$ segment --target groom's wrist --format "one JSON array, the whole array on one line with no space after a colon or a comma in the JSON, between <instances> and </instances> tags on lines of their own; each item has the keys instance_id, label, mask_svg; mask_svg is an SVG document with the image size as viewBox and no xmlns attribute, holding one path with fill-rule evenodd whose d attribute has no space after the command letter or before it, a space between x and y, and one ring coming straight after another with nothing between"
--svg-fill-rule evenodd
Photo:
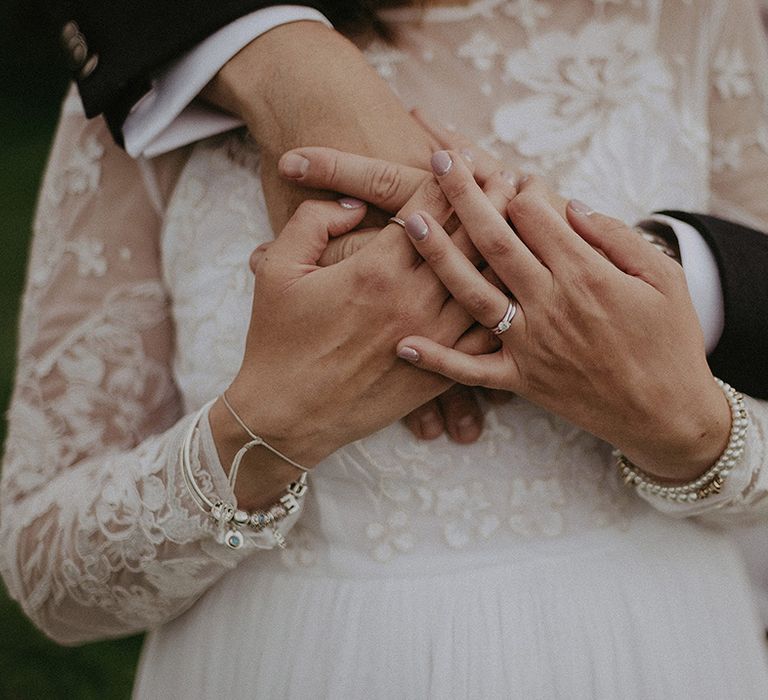
<instances>
[{"instance_id":1,"label":"groom's wrist","mask_svg":"<svg viewBox=\"0 0 768 700\"><path fill-rule=\"evenodd\" d=\"M354 94L354 82L362 78L354 73L369 70L364 58L351 42L322 23L310 21L300 21L279 26L258 37L232 58L206 87L200 95L205 101L242 119L259 145L276 153L305 143L301 139L306 125L337 132L345 112L354 112L349 97Z\"/></svg>"}]
</instances>

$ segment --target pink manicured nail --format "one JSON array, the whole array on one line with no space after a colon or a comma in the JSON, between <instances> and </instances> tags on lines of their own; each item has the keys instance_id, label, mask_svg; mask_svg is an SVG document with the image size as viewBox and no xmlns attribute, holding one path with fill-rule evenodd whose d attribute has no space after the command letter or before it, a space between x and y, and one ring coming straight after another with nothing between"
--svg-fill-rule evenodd
<instances>
[{"instance_id":1,"label":"pink manicured nail","mask_svg":"<svg viewBox=\"0 0 768 700\"><path fill-rule=\"evenodd\" d=\"M431 159L431 166L435 174L439 176L445 176L451 169L453 162L450 154L446 151L439 151L434 153Z\"/></svg>"},{"instance_id":2,"label":"pink manicured nail","mask_svg":"<svg viewBox=\"0 0 768 700\"><path fill-rule=\"evenodd\" d=\"M280 159L279 168L282 175L289 178L299 178L305 176L308 170L310 163L308 159L300 155L292 153L287 153Z\"/></svg>"},{"instance_id":3,"label":"pink manicured nail","mask_svg":"<svg viewBox=\"0 0 768 700\"><path fill-rule=\"evenodd\" d=\"M351 210L354 209L358 209L364 206L365 204L364 202L358 199L349 197L341 197L338 201L342 208Z\"/></svg>"},{"instance_id":4,"label":"pink manicured nail","mask_svg":"<svg viewBox=\"0 0 768 700\"><path fill-rule=\"evenodd\" d=\"M415 213L406 219L405 224L405 230L412 239L416 241L422 241L427 237L429 230L428 226L423 217Z\"/></svg>"},{"instance_id":5,"label":"pink manicured nail","mask_svg":"<svg viewBox=\"0 0 768 700\"><path fill-rule=\"evenodd\" d=\"M594 209L593 209L588 205L581 201L577 199L573 199L567 204L571 209L578 214L588 216L594 213Z\"/></svg>"},{"instance_id":6,"label":"pink manicured nail","mask_svg":"<svg viewBox=\"0 0 768 700\"><path fill-rule=\"evenodd\" d=\"M397 356L402 359L406 360L410 362L416 362L420 359L420 355L415 349L405 346L397 350Z\"/></svg>"}]
</instances>

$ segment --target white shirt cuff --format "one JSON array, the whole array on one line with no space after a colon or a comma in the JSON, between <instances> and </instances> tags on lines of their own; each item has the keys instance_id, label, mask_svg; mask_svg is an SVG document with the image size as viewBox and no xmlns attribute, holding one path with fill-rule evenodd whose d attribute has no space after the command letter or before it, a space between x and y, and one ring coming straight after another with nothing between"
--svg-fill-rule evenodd
<instances>
[{"instance_id":1,"label":"white shirt cuff","mask_svg":"<svg viewBox=\"0 0 768 700\"><path fill-rule=\"evenodd\" d=\"M297 21L317 21L332 27L323 14L311 8L295 5L279 5L255 11L232 22L210 36L165 69L152 82L152 87L133 108L123 124L123 134L126 151L133 157L152 157L243 125L242 121L195 100L202 89L234 55L256 38L278 26Z\"/></svg>"},{"instance_id":2,"label":"white shirt cuff","mask_svg":"<svg viewBox=\"0 0 768 700\"><path fill-rule=\"evenodd\" d=\"M719 271L713 252L701 235L694 227L680 220L664 215L653 215L650 219L670 226L676 235L679 246L682 264L691 298L704 334L706 350L708 354L716 347L722 335L724 327L724 305L722 287Z\"/></svg>"}]
</instances>

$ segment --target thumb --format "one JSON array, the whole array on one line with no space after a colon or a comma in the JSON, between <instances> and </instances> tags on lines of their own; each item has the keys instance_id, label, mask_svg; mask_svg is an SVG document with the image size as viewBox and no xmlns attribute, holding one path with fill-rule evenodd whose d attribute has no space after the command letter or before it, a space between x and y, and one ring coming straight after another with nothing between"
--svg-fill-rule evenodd
<instances>
[{"instance_id":1,"label":"thumb","mask_svg":"<svg viewBox=\"0 0 768 700\"><path fill-rule=\"evenodd\" d=\"M350 232L361 222L366 212L365 202L347 197L337 201L329 201L307 200L300 205L270 248L270 254L295 263L311 265L316 265L328 245L329 238Z\"/></svg>"}]
</instances>

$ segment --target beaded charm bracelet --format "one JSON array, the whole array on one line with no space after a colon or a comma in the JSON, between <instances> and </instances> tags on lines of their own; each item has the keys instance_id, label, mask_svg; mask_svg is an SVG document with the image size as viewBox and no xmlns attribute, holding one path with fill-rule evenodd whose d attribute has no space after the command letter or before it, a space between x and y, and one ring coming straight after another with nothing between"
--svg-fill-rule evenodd
<instances>
[{"instance_id":1,"label":"beaded charm bracelet","mask_svg":"<svg viewBox=\"0 0 768 700\"><path fill-rule=\"evenodd\" d=\"M749 422L743 395L721 380L716 378L715 380L724 393L730 406L732 419L728 444L714 465L698 478L686 484L672 485L661 483L642 471L617 449L613 453L617 467L626 484L666 499L681 502L693 502L720 493L727 477L743 455L745 447L745 438Z\"/></svg>"},{"instance_id":2,"label":"beaded charm bracelet","mask_svg":"<svg viewBox=\"0 0 768 700\"><path fill-rule=\"evenodd\" d=\"M266 510L251 513L237 508L236 504L219 499L212 500L204 493L195 479L192 466L191 449L194 433L203 415L214 403L215 399L203 406L195 416L185 437L180 450L180 461L185 482L191 496L201 510L217 524L224 544L231 549L239 549L245 544L245 537L242 530L247 527L258 533L270 527L275 541L280 548L285 548L286 540L277 526L279 522L298 510L300 501L306 493L308 488L307 478L308 470L292 462L289 462L303 470L300 478L290 484L277 503ZM277 454L283 456L255 434L250 442L243 446L236 456L230 471L230 486L234 490L234 483L240 461L247 450L257 446L263 446Z\"/></svg>"}]
</instances>

